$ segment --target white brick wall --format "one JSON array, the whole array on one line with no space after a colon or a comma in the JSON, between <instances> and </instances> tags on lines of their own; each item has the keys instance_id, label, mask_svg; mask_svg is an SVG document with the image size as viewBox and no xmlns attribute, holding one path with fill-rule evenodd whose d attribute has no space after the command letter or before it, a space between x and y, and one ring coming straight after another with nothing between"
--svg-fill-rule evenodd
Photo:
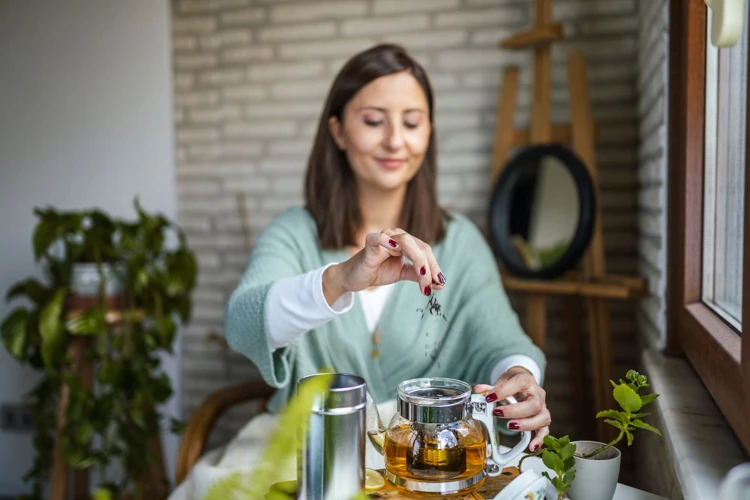
<instances>
[{"instance_id":1,"label":"white brick wall","mask_svg":"<svg viewBox=\"0 0 750 500\"><path fill-rule=\"evenodd\" d=\"M665 334L666 252L666 232L667 168L666 159L667 122L666 118L667 108L667 76L668 30L666 21L668 17L668 0L640 0L638 40L638 78L637 83L640 145L638 174L639 194L638 198L639 230L638 252L640 272L649 279L649 295L642 303L638 313L638 326L648 345L658 345L663 342Z\"/></svg>"},{"instance_id":2,"label":"white brick wall","mask_svg":"<svg viewBox=\"0 0 750 500\"><path fill-rule=\"evenodd\" d=\"M497 41L530 24L531 0L184 0L173 0L176 126L180 220L199 256L201 268L195 299L196 316L186 332L184 362L185 412L189 412L209 391L257 375L245 360L206 340L210 331L221 333L223 306L244 268L247 257L235 194L243 193L254 237L279 210L301 202L302 178L319 111L335 74L350 55L381 40L402 43L426 66L436 92L441 202L482 222L489 193L487 182L501 67L510 64L522 65L516 125L528 123L531 94L530 58L528 53L499 51ZM581 50L587 56L594 116L602 132L597 147L602 189L603 219L609 269L613 272L636 273L638 252L655 252L638 244L637 185L647 169L638 169L638 20L636 0L556 0L554 18L563 22L569 38L555 46L553 58L553 118L563 120L569 118L565 58L571 50ZM557 322L559 307L553 307L550 333L548 391L557 433L571 432L569 421L566 350ZM628 304L612 304L613 326L619 363L630 364L636 315ZM226 439L243 421L239 414L223 424L215 440Z\"/></svg>"}]
</instances>

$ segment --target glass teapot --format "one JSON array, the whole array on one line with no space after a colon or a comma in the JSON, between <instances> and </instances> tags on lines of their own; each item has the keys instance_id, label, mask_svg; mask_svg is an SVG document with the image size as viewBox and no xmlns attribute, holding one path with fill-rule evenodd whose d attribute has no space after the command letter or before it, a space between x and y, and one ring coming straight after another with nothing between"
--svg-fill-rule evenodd
<instances>
[{"instance_id":1,"label":"glass teapot","mask_svg":"<svg viewBox=\"0 0 750 500\"><path fill-rule=\"evenodd\" d=\"M367 435L376 450L384 456L387 479L401 489L413 492L440 494L466 493L478 487L486 477L500 474L502 467L522 453L530 441L530 431L522 432L520 441L508 452L501 453L493 413L496 404L502 405L517 402L512 397L502 402L487 403L483 395L472 393L472 388L468 383L448 378L419 378L402 382L398 387L397 411L386 429L383 425L377 409L368 393L367 410Z\"/></svg>"}]
</instances>

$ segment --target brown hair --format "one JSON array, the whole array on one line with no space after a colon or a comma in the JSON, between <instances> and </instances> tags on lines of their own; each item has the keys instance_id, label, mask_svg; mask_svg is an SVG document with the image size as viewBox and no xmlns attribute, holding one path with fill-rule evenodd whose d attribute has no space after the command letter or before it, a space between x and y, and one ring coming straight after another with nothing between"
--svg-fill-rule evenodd
<instances>
[{"instance_id":1,"label":"brown hair","mask_svg":"<svg viewBox=\"0 0 750 500\"><path fill-rule=\"evenodd\" d=\"M433 93L425 71L402 47L394 44L380 44L353 56L339 72L329 92L308 162L305 184L305 203L317 226L320 243L325 248L339 248L355 244L355 235L362 222L353 172L343 151L338 148L329 130L329 119L334 116L342 120L345 106L361 88L377 78L407 70L414 76L425 93L429 106L429 121L432 126L434 119ZM422 165L408 184L399 226L414 236L430 244L438 242L445 236L445 213L438 204L436 184L436 139L433 128Z\"/></svg>"}]
</instances>

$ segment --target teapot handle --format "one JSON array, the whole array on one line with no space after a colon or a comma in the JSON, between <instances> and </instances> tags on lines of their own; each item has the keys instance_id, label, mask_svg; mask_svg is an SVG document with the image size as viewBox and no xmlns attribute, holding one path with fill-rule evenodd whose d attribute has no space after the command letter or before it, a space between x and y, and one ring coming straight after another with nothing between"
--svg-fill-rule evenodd
<instances>
[{"instance_id":1,"label":"teapot handle","mask_svg":"<svg viewBox=\"0 0 750 500\"><path fill-rule=\"evenodd\" d=\"M531 431L525 431L521 432L521 440L508 452L503 454L500 450L500 446L497 440L497 430L495 424L495 419L493 412L497 402L487 403L484 395L478 394L472 394L471 398L472 410L472 416L484 424L490 435L491 441L487 446L492 452L487 454L498 467L498 471L488 472L488 476L496 476L500 474L503 466L522 454L531 441ZM504 400L511 404L518 402L511 396Z\"/></svg>"}]
</instances>

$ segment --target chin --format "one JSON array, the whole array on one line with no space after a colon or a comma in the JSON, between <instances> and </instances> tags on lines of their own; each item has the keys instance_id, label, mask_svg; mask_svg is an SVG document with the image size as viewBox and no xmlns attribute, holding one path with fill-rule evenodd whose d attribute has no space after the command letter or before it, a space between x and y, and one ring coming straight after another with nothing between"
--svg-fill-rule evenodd
<instances>
[{"instance_id":1,"label":"chin","mask_svg":"<svg viewBox=\"0 0 750 500\"><path fill-rule=\"evenodd\" d=\"M382 191L392 191L404 188L414 175L407 175L403 172L380 172L379 175L374 176L372 180L371 185L375 188Z\"/></svg>"}]
</instances>

